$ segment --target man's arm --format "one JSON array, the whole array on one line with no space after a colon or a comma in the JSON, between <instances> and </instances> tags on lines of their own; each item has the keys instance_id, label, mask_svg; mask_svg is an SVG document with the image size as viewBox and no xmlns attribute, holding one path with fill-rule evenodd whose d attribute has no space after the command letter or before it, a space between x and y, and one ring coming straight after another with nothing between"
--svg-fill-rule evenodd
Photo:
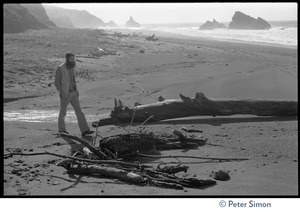
<instances>
[{"instance_id":1,"label":"man's arm","mask_svg":"<svg viewBox=\"0 0 300 212\"><path fill-rule=\"evenodd\" d=\"M61 93L62 93L61 83L61 79L62 75L60 67L58 67L56 71L55 78L55 86L57 90Z\"/></svg>"},{"instance_id":2,"label":"man's arm","mask_svg":"<svg viewBox=\"0 0 300 212\"><path fill-rule=\"evenodd\" d=\"M74 75L75 79L75 81L77 77L78 79L79 73L77 66L74 71ZM77 80L76 82L78 82Z\"/></svg>"}]
</instances>

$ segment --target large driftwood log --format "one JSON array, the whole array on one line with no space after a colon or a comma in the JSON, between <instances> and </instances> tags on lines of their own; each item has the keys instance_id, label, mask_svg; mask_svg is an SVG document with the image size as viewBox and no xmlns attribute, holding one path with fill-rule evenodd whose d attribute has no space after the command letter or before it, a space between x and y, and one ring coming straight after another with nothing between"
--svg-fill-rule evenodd
<instances>
[{"instance_id":1,"label":"large driftwood log","mask_svg":"<svg viewBox=\"0 0 300 212\"><path fill-rule=\"evenodd\" d=\"M225 99L211 100L206 97L203 93L197 93L194 99L180 95L180 99L165 100L151 104L139 105L133 108L125 107L121 101L115 100L115 106L109 117L101 119L97 122L93 123L93 127L122 123L130 123L134 113L134 122L142 122L153 115L153 117L148 121L156 121L193 116L226 116L238 114L242 114L262 116L297 116L297 101L287 100L254 100L250 99L240 100Z\"/></svg>"}]
</instances>

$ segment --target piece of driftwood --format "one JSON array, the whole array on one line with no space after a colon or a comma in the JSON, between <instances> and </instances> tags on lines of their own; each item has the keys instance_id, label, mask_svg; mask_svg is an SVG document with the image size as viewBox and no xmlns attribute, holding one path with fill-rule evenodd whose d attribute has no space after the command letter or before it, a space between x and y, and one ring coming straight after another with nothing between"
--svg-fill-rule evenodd
<instances>
[{"instance_id":1,"label":"piece of driftwood","mask_svg":"<svg viewBox=\"0 0 300 212\"><path fill-rule=\"evenodd\" d=\"M85 146L82 150L84 156L88 158L96 160L100 158L92 152L86 147Z\"/></svg>"},{"instance_id":2,"label":"piece of driftwood","mask_svg":"<svg viewBox=\"0 0 300 212\"><path fill-rule=\"evenodd\" d=\"M130 33L126 34L124 34L121 32L117 32L115 31L113 35L113 36L120 37L129 37L130 35Z\"/></svg>"},{"instance_id":3,"label":"piece of driftwood","mask_svg":"<svg viewBox=\"0 0 300 212\"><path fill-rule=\"evenodd\" d=\"M113 167L98 165L77 165L73 166L68 169L68 173L77 174L88 174L99 175L116 179L135 184L140 184L144 181L142 176L133 172L131 172L121 169Z\"/></svg>"},{"instance_id":4,"label":"piece of driftwood","mask_svg":"<svg viewBox=\"0 0 300 212\"><path fill-rule=\"evenodd\" d=\"M77 164L72 164L72 162L67 162L61 165L63 167L67 169L68 173L73 174L95 175L99 175L112 178L121 180L122 181L140 185L148 183L148 184L153 185L160 187L176 189L183 189L183 187L197 188L201 188L207 186L215 185L217 181L211 180L202 180L195 178L182 178L162 172L158 170L144 169L138 169L130 171L119 168L112 167L92 164L93 165ZM68 165L64 165L67 163L70 163Z\"/></svg>"},{"instance_id":5,"label":"piece of driftwood","mask_svg":"<svg viewBox=\"0 0 300 212\"><path fill-rule=\"evenodd\" d=\"M100 59L100 57L91 56L77 55L76 56L76 57L83 58L87 58L96 59Z\"/></svg>"},{"instance_id":6,"label":"piece of driftwood","mask_svg":"<svg viewBox=\"0 0 300 212\"><path fill-rule=\"evenodd\" d=\"M203 131L201 130L193 129L189 129L185 127L182 127L181 129L186 132L196 132L203 133Z\"/></svg>"},{"instance_id":7,"label":"piece of driftwood","mask_svg":"<svg viewBox=\"0 0 300 212\"><path fill-rule=\"evenodd\" d=\"M100 158L107 159L112 159L109 157L101 151L102 150L97 149L86 141L82 139L81 139L76 136L69 134L64 134L60 135L63 137L67 137L79 142L80 143L89 149L89 150Z\"/></svg>"},{"instance_id":8,"label":"piece of driftwood","mask_svg":"<svg viewBox=\"0 0 300 212\"><path fill-rule=\"evenodd\" d=\"M136 32L129 34L129 36L136 37L138 37L140 33L141 34L143 32L135 33Z\"/></svg>"},{"instance_id":9,"label":"piece of driftwood","mask_svg":"<svg viewBox=\"0 0 300 212\"><path fill-rule=\"evenodd\" d=\"M183 142L185 143L181 142L161 142L163 143L158 143L157 146L157 150L165 150L186 149L195 149L200 146L199 145L195 143Z\"/></svg>"},{"instance_id":10,"label":"piece of driftwood","mask_svg":"<svg viewBox=\"0 0 300 212\"><path fill-rule=\"evenodd\" d=\"M183 190L184 188L183 186L177 183L172 183L159 181L155 179L151 179L151 181L149 183L150 185L163 188L167 188L179 190Z\"/></svg>"},{"instance_id":11,"label":"piece of driftwood","mask_svg":"<svg viewBox=\"0 0 300 212\"><path fill-rule=\"evenodd\" d=\"M147 175L147 177L150 177L153 181L153 179L157 180L162 183L167 183L172 186L173 185L177 185L180 190L180 186L184 187L197 188L202 188L207 186L211 186L216 184L216 181L212 180L202 180L195 178L183 178L177 177L174 175L172 175L164 173L151 170L145 170L145 172Z\"/></svg>"},{"instance_id":12,"label":"piece of driftwood","mask_svg":"<svg viewBox=\"0 0 300 212\"><path fill-rule=\"evenodd\" d=\"M297 101L287 100L256 100L250 99L240 100L224 99L210 100L202 93L197 93L194 99L180 95L180 99L176 99L166 100L150 104L143 105L139 105L133 108L126 107L122 104L115 105L114 109L111 112L110 116L93 123L93 126L115 125L119 123L130 123L134 114L134 121L139 123L144 121L151 116L153 116L149 121L155 121L194 116L226 116L240 114L263 116L297 116Z\"/></svg>"},{"instance_id":13,"label":"piece of driftwood","mask_svg":"<svg viewBox=\"0 0 300 212\"><path fill-rule=\"evenodd\" d=\"M201 180L194 178L181 178L173 176L169 178L165 175L151 174L151 176L146 173L151 173L151 171L147 171L145 170L139 173L139 171L133 172L135 171L128 171L121 169L117 168L98 165L78 165L76 164L72 166L64 166L70 174L99 175L111 178L118 179L122 181L131 183L139 185L145 184L147 181L150 185L154 185L160 187L178 189L183 189L183 187L198 188L217 184L215 180Z\"/></svg>"},{"instance_id":14,"label":"piece of driftwood","mask_svg":"<svg viewBox=\"0 0 300 212\"><path fill-rule=\"evenodd\" d=\"M134 184L141 185L149 185L161 187L166 188L179 189L183 189L183 187L200 188L211 185L215 185L217 181L209 180L202 180L194 178L181 178L158 170L154 170L152 166L145 166L137 164L128 163L120 161L114 161L104 160L100 161L61 155L54 153L45 152L41 153L15 153L17 152L4 155L4 159L16 155L23 156L46 155L51 155L61 157L66 159L60 161L55 165L65 168L69 174L88 175L98 175L111 178L116 179ZM129 168L122 166L129 164ZM183 167L184 171L187 167ZM100 162L102 164L97 164ZM179 170L179 167L176 168Z\"/></svg>"},{"instance_id":15,"label":"piece of driftwood","mask_svg":"<svg viewBox=\"0 0 300 212\"><path fill-rule=\"evenodd\" d=\"M112 178L121 180L122 181L140 185L148 183L148 184L160 187L176 189L183 189L183 187L197 188L201 188L206 186L215 185L217 181L211 180L202 180L195 178L181 178L174 175L171 175L163 171L155 170L140 168L133 171L125 170L121 168L112 167L108 166L92 164L72 163L72 161L64 161L58 165L67 169L68 173L72 174L89 175L99 175ZM183 167L184 171L189 167ZM176 168L179 169L180 165Z\"/></svg>"},{"instance_id":16,"label":"piece of driftwood","mask_svg":"<svg viewBox=\"0 0 300 212\"><path fill-rule=\"evenodd\" d=\"M168 156L164 156L150 155L138 153L138 156L149 158L154 158L158 159L167 158L183 158L200 159L210 160L225 161L239 161L250 160L247 158L225 158L211 157L207 157L191 156L184 156L180 155L182 156L177 155L179 156L172 155Z\"/></svg>"},{"instance_id":17,"label":"piece of driftwood","mask_svg":"<svg viewBox=\"0 0 300 212\"><path fill-rule=\"evenodd\" d=\"M182 171L186 173L189 167L187 166L181 166L180 164L176 166L167 166L163 164L159 164L156 170L162 172L169 174L175 174L179 172L183 172ZM161 166L164 165L164 167Z\"/></svg>"},{"instance_id":18,"label":"piece of driftwood","mask_svg":"<svg viewBox=\"0 0 300 212\"><path fill-rule=\"evenodd\" d=\"M151 36L146 37L146 40L151 41L155 41L160 40L158 38L154 38L155 36L155 34L154 34Z\"/></svg>"},{"instance_id":19,"label":"piece of driftwood","mask_svg":"<svg viewBox=\"0 0 300 212\"><path fill-rule=\"evenodd\" d=\"M115 51L108 50L103 48L97 47L98 48L94 50L89 53L94 57L100 57L104 55L117 55L117 52Z\"/></svg>"}]
</instances>

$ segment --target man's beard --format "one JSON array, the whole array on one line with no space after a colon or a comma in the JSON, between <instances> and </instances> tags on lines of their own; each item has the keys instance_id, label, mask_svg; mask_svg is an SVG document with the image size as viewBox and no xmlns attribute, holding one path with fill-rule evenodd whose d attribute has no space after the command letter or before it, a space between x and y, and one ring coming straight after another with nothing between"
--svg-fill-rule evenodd
<instances>
[{"instance_id":1,"label":"man's beard","mask_svg":"<svg viewBox=\"0 0 300 212\"><path fill-rule=\"evenodd\" d=\"M76 64L76 62L71 62L67 60L66 63L67 67L70 68L74 68Z\"/></svg>"}]
</instances>

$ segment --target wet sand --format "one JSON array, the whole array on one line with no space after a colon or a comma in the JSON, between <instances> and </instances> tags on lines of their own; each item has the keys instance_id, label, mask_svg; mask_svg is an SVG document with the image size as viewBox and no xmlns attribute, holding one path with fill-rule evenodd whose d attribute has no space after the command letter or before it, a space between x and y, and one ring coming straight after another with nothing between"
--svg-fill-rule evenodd
<instances>
[{"instance_id":1,"label":"wet sand","mask_svg":"<svg viewBox=\"0 0 300 212\"><path fill-rule=\"evenodd\" d=\"M144 36L136 37L118 38L111 35L102 35L92 30L50 30L38 31L4 36L4 98L8 100L4 105L4 144L4 148L20 148L35 152L46 151L69 155L81 146L73 142L57 137L56 115L59 109L59 97L52 83L56 67L62 62L65 52L70 50L77 54L89 54L90 49L99 47L117 51L121 54L103 56L99 59L79 58L78 66L81 71L87 73L78 79L81 106L90 123L100 118L101 114L109 113L113 107L113 98L121 99L128 106L133 106L141 97L140 104L156 102L159 96L169 99L178 98L179 93L193 98L196 92L203 92L208 98L271 99L290 99L297 100L297 50L272 46L265 46L242 43L237 43L182 37L164 33L156 33L160 41L146 41ZM217 185L204 189L188 189L181 191L151 187L142 187L125 184L117 180L82 176L70 176L64 173L64 168L52 165L57 158L51 156L17 157L4 160L4 195L222 195L296 195L298 191L298 135L297 118L287 118L244 116L232 116L230 117L200 117L188 118L147 125L147 130L157 132L171 132L182 127L190 127L203 130L202 136L207 137L211 145L206 145L195 150L165 151L162 155L188 155L214 157L248 157L248 161L224 163L210 163L183 158L182 163L190 167L186 176L196 176L201 179L209 179L209 172L221 169L230 171L231 180L224 182L218 180ZM34 110L43 111L53 115L43 120L39 112L33 114L40 122L25 121L19 114L29 115ZM74 114L70 112L66 127L71 134L80 135ZM115 126L106 126L99 129L101 135L106 136L125 131ZM27 168L20 177L10 173L14 168ZM13 111L18 113L14 120L5 119ZM147 161L157 166L160 160ZM153 33L144 31L142 35L150 35ZM17 159L25 161L18 164ZM39 96L31 98L23 98L29 96ZM143 49L145 53L139 53Z\"/></svg>"}]
</instances>

